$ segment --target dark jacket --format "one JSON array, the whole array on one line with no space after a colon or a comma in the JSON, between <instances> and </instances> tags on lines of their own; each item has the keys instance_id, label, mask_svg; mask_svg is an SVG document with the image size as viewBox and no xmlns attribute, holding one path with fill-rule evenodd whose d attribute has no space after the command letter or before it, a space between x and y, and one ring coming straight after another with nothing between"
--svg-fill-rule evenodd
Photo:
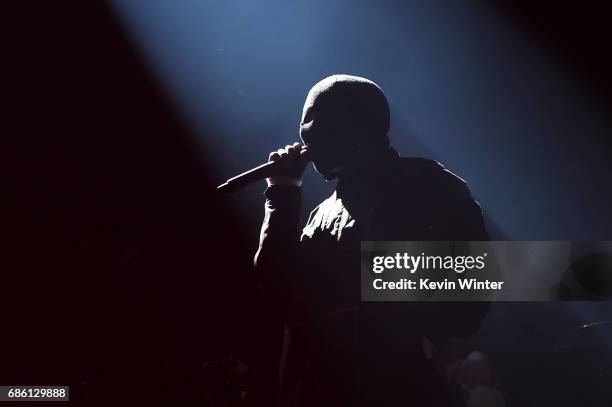
<instances>
[{"instance_id":1,"label":"dark jacket","mask_svg":"<svg viewBox=\"0 0 612 407\"><path fill-rule=\"evenodd\" d=\"M265 192L265 216L261 232L259 249L255 257L255 268L267 296L275 300L275 308L285 322L285 336L281 364L280 405L347 406L405 406L412 402L420 405L447 405L451 402L444 385L423 353L421 343L424 335L438 345L451 337L469 337L475 333L488 308L488 303L361 303L360 298L360 242L367 240L419 240L426 241L449 240L489 240L479 204L472 198L465 182L434 161L418 158L402 158L391 148L387 155L358 177L340 182L335 192L312 211L303 230L299 231L301 215L301 187L270 186Z\"/></svg>"}]
</instances>

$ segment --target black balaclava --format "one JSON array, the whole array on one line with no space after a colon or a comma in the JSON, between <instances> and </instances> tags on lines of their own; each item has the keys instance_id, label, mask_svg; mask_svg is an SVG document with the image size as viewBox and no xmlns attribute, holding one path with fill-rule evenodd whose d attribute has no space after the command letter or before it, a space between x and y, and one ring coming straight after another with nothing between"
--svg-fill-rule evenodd
<instances>
[{"instance_id":1,"label":"black balaclava","mask_svg":"<svg viewBox=\"0 0 612 407\"><path fill-rule=\"evenodd\" d=\"M340 172L369 156L388 148L388 133L390 122L390 113L386 98L380 87L368 79L349 75L339 74L326 77L311 88L305 102L300 127L300 136L310 151L315 168L327 180L335 179Z\"/></svg>"}]
</instances>

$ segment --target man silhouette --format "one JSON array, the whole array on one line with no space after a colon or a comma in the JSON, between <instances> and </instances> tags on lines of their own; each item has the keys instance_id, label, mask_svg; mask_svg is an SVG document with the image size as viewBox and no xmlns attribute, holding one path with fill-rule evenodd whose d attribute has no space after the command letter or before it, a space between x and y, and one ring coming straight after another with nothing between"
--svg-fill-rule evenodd
<instances>
[{"instance_id":1,"label":"man silhouette","mask_svg":"<svg viewBox=\"0 0 612 407\"><path fill-rule=\"evenodd\" d=\"M472 198L465 182L434 161L421 158L403 158L389 144L390 113L385 95L375 83L364 78L346 75L333 75L322 80L310 90L304 106L300 127L301 141L270 154L269 161L278 161L286 169L281 175L269 178L259 248L255 256L255 268L268 298L273 299L275 312L285 325L280 372L280 406L436 406L461 404L461 397L452 394L459 388L446 385L460 379L462 358L471 350L469 340L477 330L489 306L485 303L360 303L360 242L380 240L489 240L479 204ZM338 180L335 192L312 211L301 232L301 177L309 160L325 180Z\"/></svg>"}]
</instances>

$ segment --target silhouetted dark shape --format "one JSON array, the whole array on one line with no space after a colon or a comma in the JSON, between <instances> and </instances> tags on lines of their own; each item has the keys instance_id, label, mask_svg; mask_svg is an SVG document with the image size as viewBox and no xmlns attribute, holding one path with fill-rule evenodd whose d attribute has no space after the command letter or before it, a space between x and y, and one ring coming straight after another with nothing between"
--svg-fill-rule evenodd
<instances>
[{"instance_id":1,"label":"silhouetted dark shape","mask_svg":"<svg viewBox=\"0 0 612 407\"><path fill-rule=\"evenodd\" d=\"M301 215L301 187L286 185L270 185L265 192L265 213L259 249L255 257L255 267L268 297L273 298L277 317L285 323L285 335L281 365L280 405L347 406L453 405L462 402L460 397L451 396L452 388L443 384L444 380L423 351L423 338L427 337L440 351L452 337L469 338L475 333L488 308L488 303L360 303L360 241L365 240L488 240L480 206L471 196L465 182L434 161L420 158L403 158L389 146L387 135L389 120L387 103L379 87L366 79L340 75L324 79L312 89L306 101L301 127L301 134L317 170L328 180L338 178L336 191L312 211L303 230L299 230Z\"/></svg>"},{"instance_id":2,"label":"silhouetted dark shape","mask_svg":"<svg viewBox=\"0 0 612 407\"><path fill-rule=\"evenodd\" d=\"M559 284L552 287L552 297L561 300L606 300L612 298L612 248L608 242L599 242L579 241L572 243L570 250L570 267L564 273Z\"/></svg>"}]
</instances>

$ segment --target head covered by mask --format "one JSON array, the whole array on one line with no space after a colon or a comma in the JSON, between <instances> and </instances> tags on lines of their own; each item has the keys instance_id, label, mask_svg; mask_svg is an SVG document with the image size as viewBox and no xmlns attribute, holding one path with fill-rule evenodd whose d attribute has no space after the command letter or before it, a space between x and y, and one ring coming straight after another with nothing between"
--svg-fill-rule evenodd
<instances>
[{"instance_id":1,"label":"head covered by mask","mask_svg":"<svg viewBox=\"0 0 612 407\"><path fill-rule=\"evenodd\" d=\"M344 169L351 166L366 156L388 148L389 142L387 134L390 126L390 115L388 103L382 90L377 84L365 78L349 75L340 74L326 77L311 88L305 102L300 127L300 136L310 151L315 168L327 179L333 179Z\"/></svg>"}]
</instances>

